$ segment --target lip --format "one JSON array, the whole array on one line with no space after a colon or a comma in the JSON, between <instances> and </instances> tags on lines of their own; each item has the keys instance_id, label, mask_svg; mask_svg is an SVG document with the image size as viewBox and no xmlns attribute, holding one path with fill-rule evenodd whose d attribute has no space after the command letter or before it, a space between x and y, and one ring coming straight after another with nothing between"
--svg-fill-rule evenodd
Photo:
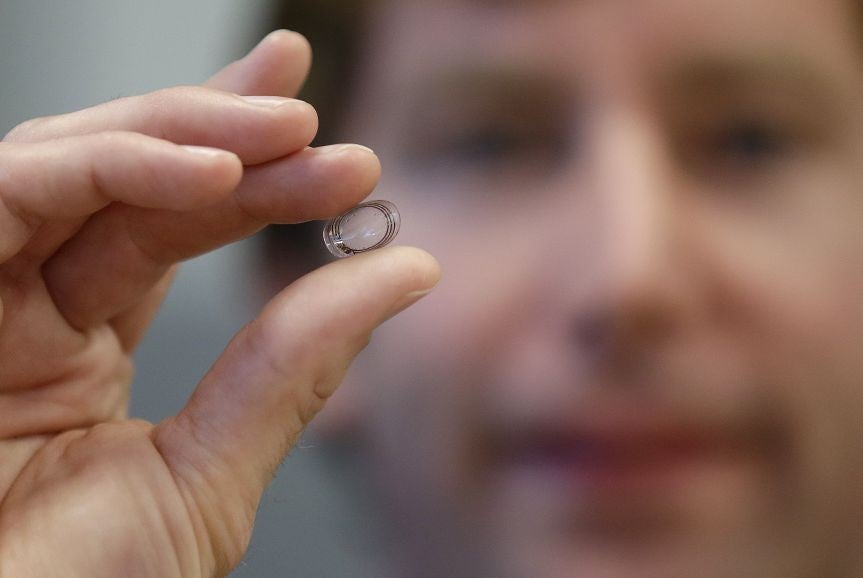
<instances>
[{"instance_id":1,"label":"lip","mask_svg":"<svg viewBox=\"0 0 863 578\"><path fill-rule=\"evenodd\" d=\"M595 423L588 427L565 430L542 429L498 439L491 454L494 467L506 472L556 480L571 490L577 490L580 497L598 499L605 497L615 499L639 495L672 494L698 478L720 469L739 468L745 464L751 464L757 453L757 444L751 437L737 433L721 433L684 424L656 423L631 421L626 423Z\"/></svg>"}]
</instances>

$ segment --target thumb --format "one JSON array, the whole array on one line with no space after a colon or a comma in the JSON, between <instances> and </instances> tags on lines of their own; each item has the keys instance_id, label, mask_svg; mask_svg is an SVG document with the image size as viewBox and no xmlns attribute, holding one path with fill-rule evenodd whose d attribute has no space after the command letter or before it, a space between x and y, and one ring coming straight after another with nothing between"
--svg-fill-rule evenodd
<instances>
[{"instance_id":1,"label":"thumb","mask_svg":"<svg viewBox=\"0 0 863 578\"><path fill-rule=\"evenodd\" d=\"M276 468L306 426L336 388L354 357L365 347L374 328L427 293L439 279L440 272L435 258L415 248L393 247L331 263L296 281L267 305L259 317L238 334L195 391L185 408L176 416L159 424L154 431L154 442L203 517L209 530L231 526L224 536L211 536L215 544L227 544L248 532L262 492ZM241 556L246 544L241 543L231 557ZM237 521L247 527L236 528Z\"/></svg>"}]
</instances>

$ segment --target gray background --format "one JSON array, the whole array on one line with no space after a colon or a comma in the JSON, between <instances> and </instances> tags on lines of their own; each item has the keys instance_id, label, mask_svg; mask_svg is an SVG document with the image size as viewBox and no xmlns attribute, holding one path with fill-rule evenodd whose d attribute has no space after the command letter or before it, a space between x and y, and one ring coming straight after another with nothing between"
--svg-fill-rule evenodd
<instances>
[{"instance_id":1,"label":"gray background","mask_svg":"<svg viewBox=\"0 0 863 578\"><path fill-rule=\"evenodd\" d=\"M227 62L242 55L268 30L269 0L150 0L141 3L130 0L0 0L0 135L29 118L75 110L121 96L137 94L167 86L200 82ZM379 576L373 527L351 494L357 487L353 470L344 464L335 463L307 436L288 458L262 500L255 532L246 560L231 576L280 577ZM180 408L197 381L235 332L253 316L259 304L253 296L255 244L253 239L192 261L184 267L167 302L137 356L138 374L133 388L132 415L156 421Z\"/></svg>"}]
</instances>

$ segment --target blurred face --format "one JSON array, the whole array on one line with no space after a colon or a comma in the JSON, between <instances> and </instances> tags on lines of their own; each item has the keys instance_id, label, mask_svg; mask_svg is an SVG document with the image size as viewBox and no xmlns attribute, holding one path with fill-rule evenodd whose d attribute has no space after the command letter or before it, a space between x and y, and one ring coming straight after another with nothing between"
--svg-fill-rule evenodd
<instances>
[{"instance_id":1,"label":"blurred face","mask_svg":"<svg viewBox=\"0 0 863 578\"><path fill-rule=\"evenodd\" d=\"M446 277L433 297L380 331L356 373L369 389L367 412L372 448L406 547L424 567L457 576L459 563L479 575L549 577L857 576L863 569L854 558L863 539L863 64L848 2L833 0L648 0L565 2L397 1L378 8L348 137L370 144L383 160L385 177L376 197L394 200L404 216L400 242L426 247L441 260Z\"/></svg>"}]
</instances>

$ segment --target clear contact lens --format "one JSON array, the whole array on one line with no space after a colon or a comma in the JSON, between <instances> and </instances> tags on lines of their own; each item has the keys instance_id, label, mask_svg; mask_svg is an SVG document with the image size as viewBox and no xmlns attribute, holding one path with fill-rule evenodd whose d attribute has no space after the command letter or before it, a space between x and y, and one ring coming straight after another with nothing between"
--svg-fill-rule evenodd
<instances>
[{"instance_id":1,"label":"clear contact lens","mask_svg":"<svg viewBox=\"0 0 863 578\"><path fill-rule=\"evenodd\" d=\"M395 205L387 201L377 200L361 204L330 220L324 228L323 235L324 241L329 251L335 256L340 258L378 249L387 245L395 238L399 230L400 222L400 215Z\"/></svg>"}]
</instances>

